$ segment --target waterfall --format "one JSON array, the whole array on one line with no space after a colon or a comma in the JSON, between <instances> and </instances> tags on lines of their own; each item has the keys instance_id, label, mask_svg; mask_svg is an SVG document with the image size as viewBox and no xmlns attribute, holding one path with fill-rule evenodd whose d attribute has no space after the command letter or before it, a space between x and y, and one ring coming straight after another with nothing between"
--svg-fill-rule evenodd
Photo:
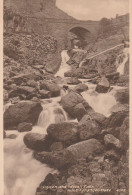
<instances>
[{"instance_id":1,"label":"waterfall","mask_svg":"<svg viewBox=\"0 0 132 195\"><path fill-rule=\"evenodd\" d=\"M63 50L61 53L61 55L62 61L59 69L55 76L60 76L62 79L64 77L64 73L71 70L70 66L67 64L67 62L70 58L67 53L67 50Z\"/></svg>"},{"instance_id":2,"label":"waterfall","mask_svg":"<svg viewBox=\"0 0 132 195\"><path fill-rule=\"evenodd\" d=\"M5 191L4 195L35 195L36 191L36 190L39 185L44 179L48 173L53 172L54 170L34 159L32 155L33 151L27 148L23 142L23 138L24 136L27 132L20 133L16 131L10 130L12 131L6 131L6 135L12 134L16 134L16 139L10 139L6 138L4 141L4 173L5 187ZM41 105L43 106L43 111L41 112L39 117L37 126L34 126L31 132L37 133L46 134L46 129L50 123L58 123L67 120L67 118L66 114L62 108L59 104L57 98L55 98L49 103Z\"/></svg>"},{"instance_id":3,"label":"waterfall","mask_svg":"<svg viewBox=\"0 0 132 195\"><path fill-rule=\"evenodd\" d=\"M117 66L118 64L117 72L121 73L119 74L122 75L124 74L124 71L125 65L128 59L129 55L129 48L124 48L123 53L117 57Z\"/></svg>"},{"instance_id":4,"label":"waterfall","mask_svg":"<svg viewBox=\"0 0 132 195\"><path fill-rule=\"evenodd\" d=\"M52 123L57 123L62 122L67 120L67 116L66 113L59 104L59 103L55 101L56 102L52 102L48 104L44 104L43 107L42 113L41 111L38 121L38 124L37 125L41 127L45 130L46 130L48 126Z\"/></svg>"},{"instance_id":5,"label":"waterfall","mask_svg":"<svg viewBox=\"0 0 132 195\"><path fill-rule=\"evenodd\" d=\"M95 90L96 85L92 84L88 84L89 90L82 93L83 98L85 99L94 110L94 111L102 114L106 116L107 118L111 113L110 111L113 106L117 103L115 98L114 95L115 91L114 89L111 91L107 93L97 93Z\"/></svg>"}]
</instances>

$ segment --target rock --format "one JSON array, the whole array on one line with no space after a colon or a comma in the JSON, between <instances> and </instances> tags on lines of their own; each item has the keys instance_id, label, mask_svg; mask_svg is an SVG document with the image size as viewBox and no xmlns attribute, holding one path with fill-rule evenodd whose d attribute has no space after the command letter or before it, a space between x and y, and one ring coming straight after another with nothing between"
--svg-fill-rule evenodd
<instances>
[{"instance_id":1,"label":"rock","mask_svg":"<svg viewBox=\"0 0 132 195\"><path fill-rule=\"evenodd\" d=\"M108 134L104 136L104 142L107 147L109 147L114 146L115 148L120 149L121 147L121 141L120 143L119 139L115 138L112 134Z\"/></svg>"},{"instance_id":2,"label":"rock","mask_svg":"<svg viewBox=\"0 0 132 195\"><path fill-rule=\"evenodd\" d=\"M76 85L82 82L77 79L78 78L73 77L71 78L69 78L67 82L67 84L72 85Z\"/></svg>"},{"instance_id":3,"label":"rock","mask_svg":"<svg viewBox=\"0 0 132 195\"><path fill-rule=\"evenodd\" d=\"M40 95L37 93L30 93L32 94L27 95L25 99L28 100L30 100L35 97L40 98Z\"/></svg>"},{"instance_id":4,"label":"rock","mask_svg":"<svg viewBox=\"0 0 132 195\"><path fill-rule=\"evenodd\" d=\"M85 101L81 95L75 92L72 91L70 92L66 95L61 98L61 103L64 109L68 114L74 118L75 118L77 117L73 115L75 114L74 111L75 111L74 108L75 106L81 103L82 103L82 104L86 110L92 110L92 109L89 104Z\"/></svg>"},{"instance_id":5,"label":"rock","mask_svg":"<svg viewBox=\"0 0 132 195\"><path fill-rule=\"evenodd\" d=\"M70 53L71 57L70 59L75 63L79 64L82 60L86 54L88 52L86 50L76 49L78 50L74 49L73 50L72 49Z\"/></svg>"},{"instance_id":6,"label":"rock","mask_svg":"<svg viewBox=\"0 0 132 195\"><path fill-rule=\"evenodd\" d=\"M35 87L33 88L37 89L39 88L39 86L37 82L33 80L29 80L28 82L27 80L27 85L31 87Z\"/></svg>"},{"instance_id":7,"label":"rock","mask_svg":"<svg viewBox=\"0 0 132 195\"><path fill-rule=\"evenodd\" d=\"M64 149L62 142L56 142L52 144L50 148L51 153L53 151L59 151Z\"/></svg>"},{"instance_id":8,"label":"rock","mask_svg":"<svg viewBox=\"0 0 132 195\"><path fill-rule=\"evenodd\" d=\"M119 72L113 72L115 73L106 74L106 77L110 83L116 83L119 78L120 75Z\"/></svg>"},{"instance_id":9,"label":"rock","mask_svg":"<svg viewBox=\"0 0 132 195\"><path fill-rule=\"evenodd\" d=\"M116 85L123 86L128 86L129 84L129 75L120 75L120 76L117 82L116 81Z\"/></svg>"},{"instance_id":10,"label":"rock","mask_svg":"<svg viewBox=\"0 0 132 195\"><path fill-rule=\"evenodd\" d=\"M36 102L28 101L22 101L24 102L20 102L14 105L10 105L6 110L4 114L4 126L6 129L10 129L15 126L17 126L19 123L26 122L34 124L32 125L36 124L37 121L40 113L42 111L42 107L40 103Z\"/></svg>"},{"instance_id":11,"label":"rock","mask_svg":"<svg viewBox=\"0 0 132 195\"><path fill-rule=\"evenodd\" d=\"M29 148L36 151L47 151L49 148L50 143L49 140L46 135L44 135L37 133L27 133L24 137L23 142L24 140L25 145Z\"/></svg>"},{"instance_id":12,"label":"rock","mask_svg":"<svg viewBox=\"0 0 132 195\"><path fill-rule=\"evenodd\" d=\"M116 92L115 97L117 101L123 104L129 104L129 89L127 88L123 89L121 89Z\"/></svg>"},{"instance_id":13,"label":"rock","mask_svg":"<svg viewBox=\"0 0 132 195\"><path fill-rule=\"evenodd\" d=\"M96 87L95 91L97 91L99 93L107 93L110 87L109 81L104 77L102 77L101 80Z\"/></svg>"},{"instance_id":14,"label":"rock","mask_svg":"<svg viewBox=\"0 0 132 195\"><path fill-rule=\"evenodd\" d=\"M16 139L17 135L13 134L9 134L11 135L7 135L6 138L12 139Z\"/></svg>"},{"instance_id":15,"label":"rock","mask_svg":"<svg viewBox=\"0 0 132 195\"><path fill-rule=\"evenodd\" d=\"M129 112L129 106L130 105L126 104L117 103L116 105L111 108L111 113L116 112L121 112L122 111Z\"/></svg>"},{"instance_id":16,"label":"rock","mask_svg":"<svg viewBox=\"0 0 132 195\"><path fill-rule=\"evenodd\" d=\"M61 57L60 52L56 52L52 53L49 53L47 56L47 62L45 66L45 70L50 73L55 73L58 69L61 63Z\"/></svg>"},{"instance_id":17,"label":"rock","mask_svg":"<svg viewBox=\"0 0 132 195\"><path fill-rule=\"evenodd\" d=\"M42 81L40 84L40 89L43 89L51 92L51 96L54 97L56 97L60 95L60 92L61 88L56 84L52 82L46 81Z\"/></svg>"},{"instance_id":18,"label":"rock","mask_svg":"<svg viewBox=\"0 0 132 195\"><path fill-rule=\"evenodd\" d=\"M88 139L90 140L83 141L72 145L67 148L66 150L70 151L75 157L76 159L85 158L90 155L96 155L102 152L103 148L103 147L100 142L95 139Z\"/></svg>"},{"instance_id":19,"label":"rock","mask_svg":"<svg viewBox=\"0 0 132 195\"><path fill-rule=\"evenodd\" d=\"M3 138L6 138L6 131L3 130Z\"/></svg>"},{"instance_id":20,"label":"rock","mask_svg":"<svg viewBox=\"0 0 132 195\"><path fill-rule=\"evenodd\" d=\"M128 150L129 146L129 117L126 117L123 122L122 126L119 128L120 132L119 138L121 142L122 146L122 149L126 151Z\"/></svg>"},{"instance_id":21,"label":"rock","mask_svg":"<svg viewBox=\"0 0 132 195\"><path fill-rule=\"evenodd\" d=\"M120 155L114 150L110 150L106 152L104 156L104 159L108 159L109 161L113 160L117 162L118 161L120 160Z\"/></svg>"},{"instance_id":22,"label":"rock","mask_svg":"<svg viewBox=\"0 0 132 195\"><path fill-rule=\"evenodd\" d=\"M73 114L76 119L77 117L77 119L79 122L86 113L87 115L87 112L85 108L82 103L80 103L75 106L72 114Z\"/></svg>"},{"instance_id":23,"label":"rock","mask_svg":"<svg viewBox=\"0 0 132 195\"><path fill-rule=\"evenodd\" d=\"M9 93L9 98L12 98L20 95L23 94L26 96L30 95L34 93L36 93L36 91L33 87L25 86L20 86L22 87L17 87Z\"/></svg>"},{"instance_id":24,"label":"rock","mask_svg":"<svg viewBox=\"0 0 132 195\"><path fill-rule=\"evenodd\" d=\"M22 74L20 74L16 76L12 77L12 81L13 80L15 84L20 85L21 83L26 82L29 80L31 80L31 79L36 81L41 80L43 79L42 75L37 73L38 72L34 73Z\"/></svg>"},{"instance_id":25,"label":"rock","mask_svg":"<svg viewBox=\"0 0 132 195\"><path fill-rule=\"evenodd\" d=\"M51 92L46 90L39 90L39 92L41 96L41 98L50 98L51 96Z\"/></svg>"},{"instance_id":26,"label":"rock","mask_svg":"<svg viewBox=\"0 0 132 195\"><path fill-rule=\"evenodd\" d=\"M102 114L95 112L89 112L88 114L90 115L92 119L96 121L101 127L102 125L103 121L107 118Z\"/></svg>"},{"instance_id":27,"label":"rock","mask_svg":"<svg viewBox=\"0 0 132 195\"><path fill-rule=\"evenodd\" d=\"M71 122L73 123L67 122L61 122L63 123L58 123L49 125L49 127L47 129L48 136L50 137L54 140L58 142L62 142L69 145L70 144L74 143L78 140L77 127L77 123Z\"/></svg>"},{"instance_id":28,"label":"rock","mask_svg":"<svg viewBox=\"0 0 132 195\"><path fill-rule=\"evenodd\" d=\"M100 128L98 124L93 120L91 118L89 115L85 115L79 122L78 124L78 128L80 140L86 140L98 135L100 132Z\"/></svg>"},{"instance_id":29,"label":"rock","mask_svg":"<svg viewBox=\"0 0 132 195\"><path fill-rule=\"evenodd\" d=\"M114 136L119 139L120 129L120 127L115 127L117 128L113 128L103 129L100 134L101 135L104 137L104 135L108 134L112 134Z\"/></svg>"},{"instance_id":30,"label":"rock","mask_svg":"<svg viewBox=\"0 0 132 195\"><path fill-rule=\"evenodd\" d=\"M116 112L111 114L109 117L104 120L102 126L105 128L109 128L120 127L122 125L123 121L126 117L127 115L128 117L128 112L120 111L121 112Z\"/></svg>"},{"instance_id":31,"label":"rock","mask_svg":"<svg viewBox=\"0 0 132 195\"><path fill-rule=\"evenodd\" d=\"M82 83L78 84L75 88L74 86L73 91L81 93L84 91L87 91L88 90L88 86L85 84Z\"/></svg>"},{"instance_id":32,"label":"rock","mask_svg":"<svg viewBox=\"0 0 132 195\"><path fill-rule=\"evenodd\" d=\"M19 132L31 131L32 129L32 124L31 123L23 122L24 123L19 123L19 126L18 124L17 128Z\"/></svg>"},{"instance_id":33,"label":"rock","mask_svg":"<svg viewBox=\"0 0 132 195\"><path fill-rule=\"evenodd\" d=\"M34 155L35 159L39 160L40 162L45 164L45 163L51 166L60 170L64 169L64 170L68 169L71 165L75 164L75 162L76 162L74 157L72 153L69 151L65 149L66 150L54 152L35 152Z\"/></svg>"}]
</instances>

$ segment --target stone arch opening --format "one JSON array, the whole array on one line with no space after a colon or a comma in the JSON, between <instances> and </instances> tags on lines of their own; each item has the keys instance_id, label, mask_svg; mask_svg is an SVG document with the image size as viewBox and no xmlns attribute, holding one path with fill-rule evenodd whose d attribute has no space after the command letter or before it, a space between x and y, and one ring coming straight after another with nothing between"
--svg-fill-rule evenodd
<instances>
[{"instance_id":1,"label":"stone arch opening","mask_svg":"<svg viewBox=\"0 0 132 195\"><path fill-rule=\"evenodd\" d=\"M85 28L81 27L75 27L71 29L70 28L69 32L71 43L71 47L74 48L84 48L87 44L87 42L91 35L91 32Z\"/></svg>"}]
</instances>

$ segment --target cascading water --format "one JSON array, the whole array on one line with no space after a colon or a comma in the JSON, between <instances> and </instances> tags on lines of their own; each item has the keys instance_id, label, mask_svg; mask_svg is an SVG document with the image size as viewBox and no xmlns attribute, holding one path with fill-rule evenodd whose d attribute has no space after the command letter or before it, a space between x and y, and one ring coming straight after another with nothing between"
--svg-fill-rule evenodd
<instances>
[{"instance_id":1,"label":"cascading water","mask_svg":"<svg viewBox=\"0 0 132 195\"><path fill-rule=\"evenodd\" d=\"M3 195L35 195L36 191L36 190L39 185L44 179L47 173L55 171L43 164L33 158L32 154L33 152L24 145L23 139L24 135L28 132L21 133L14 131L11 130L6 132L7 136L11 134L15 134L17 136L16 139L10 139L6 138L4 142L4 168L5 190L5 194ZM63 109L59 106L58 99L55 99L52 103L43 104L43 111L41 112L39 117L37 126L34 126L31 132L33 132L42 134L46 134L46 128L50 125L48 124L61 122L67 120L67 118L66 114Z\"/></svg>"},{"instance_id":2,"label":"cascading water","mask_svg":"<svg viewBox=\"0 0 132 195\"><path fill-rule=\"evenodd\" d=\"M55 76L60 76L62 79L64 77L64 73L72 69L70 67L67 63L67 62L70 58L68 54L67 55L67 50L63 50L61 53L61 56L62 60L61 65L58 71Z\"/></svg>"},{"instance_id":3,"label":"cascading water","mask_svg":"<svg viewBox=\"0 0 132 195\"><path fill-rule=\"evenodd\" d=\"M117 63L118 65L117 72L119 72L121 76L122 74L123 76L124 72L125 65L129 57L129 48L124 48L123 53L124 54L119 55L117 58Z\"/></svg>"},{"instance_id":4,"label":"cascading water","mask_svg":"<svg viewBox=\"0 0 132 195\"><path fill-rule=\"evenodd\" d=\"M107 93L97 93L95 90L96 85L88 83L89 90L82 93L83 98L85 99L94 110L95 111L104 115L107 117L111 114L111 111L110 111L113 106L117 104L115 97L114 98L115 91L114 89Z\"/></svg>"}]
</instances>

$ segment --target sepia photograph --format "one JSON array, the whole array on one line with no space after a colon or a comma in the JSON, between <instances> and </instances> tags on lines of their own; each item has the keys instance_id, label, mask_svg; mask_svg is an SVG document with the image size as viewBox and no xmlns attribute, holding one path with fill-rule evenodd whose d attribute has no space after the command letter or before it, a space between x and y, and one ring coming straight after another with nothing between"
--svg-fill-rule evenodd
<instances>
[{"instance_id":1,"label":"sepia photograph","mask_svg":"<svg viewBox=\"0 0 132 195\"><path fill-rule=\"evenodd\" d=\"M130 111L129 106L130 84L129 80L130 76L130 69L129 65L130 59L130 10L130 4L129 0L3 0L3 95L3 108L2 112L3 118L3 178L3 195L130 195L129 170L129 158L130 154L129 137L130 139L129 126Z\"/></svg>"}]
</instances>

